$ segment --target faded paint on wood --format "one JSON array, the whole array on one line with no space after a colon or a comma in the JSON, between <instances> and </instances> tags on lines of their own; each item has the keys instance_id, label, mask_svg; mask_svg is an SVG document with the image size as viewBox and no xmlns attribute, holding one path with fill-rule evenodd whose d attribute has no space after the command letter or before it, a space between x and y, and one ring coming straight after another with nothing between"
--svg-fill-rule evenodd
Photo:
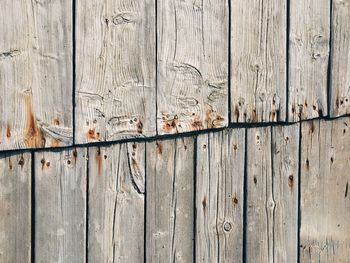
<instances>
[{"instance_id":1,"label":"faded paint on wood","mask_svg":"<svg viewBox=\"0 0 350 263\"><path fill-rule=\"evenodd\" d=\"M285 121L286 117L286 76L287 50L286 52L287 12L287 0L257 1L238 0L232 2L231 29L231 56L232 64L231 71L232 75L231 84L231 122L268 122Z\"/></svg>"},{"instance_id":2,"label":"faded paint on wood","mask_svg":"<svg viewBox=\"0 0 350 263\"><path fill-rule=\"evenodd\" d=\"M300 258L301 262L349 262L350 254L350 194L349 190L350 176L349 170L350 170L350 118L342 118L331 121L311 121L303 123L302 127L301 158L301 218L300 241Z\"/></svg>"},{"instance_id":3,"label":"faded paint on wood","mask_svg":"<svg viewBox=\"0 0 350 263\"><path fill-rule=\"evenodd\" d=\"M332 0L332 22L331 26L332 31L331 54L331 96L330 115L334 117L350 113L350 25L350 0Z\"/></svg>"},{"instance_id":4,"label":"faded paint on wood","mask_svg":"<svg viewBox=\"0 0 350 263\"><path fill-rule=\"evenodd\" d=\"M156 134L156 91L155 82L156 78L155 39L155 0L109 0L103 1L89 0L87 1L77 1L76 12L77 16L76 37L77 53L76 106L76 143L82 143L94 141L110 141L122 138L151 136Z\"/></svg>"},{"instance_id":5,"label":"faded paint on wood","mask_svg":"<svg viewBox=\"0 0 350 263\"><path fill-rule=\"evenodd\" d=\"M290 10L289 57L289 103L288 107L289 117L288 121L294 122L295 121L320 117L327 115L327 78L329 55L330 25L330 0L295 0L290 2Z\"/></svg>"},{"instance_id":6,"label":"faded paint on wood","mask_svg":"<svg viewBox=\"0 0 350 263\"><path fill-rule=\"evenodd\" d=\"M73 137L72 130L72 30L72 0L37 1L21 0L3 0L1 4L0 17L0 31L1 35L0 50L0 150L24 148L56 147L70 145Z\"/></svg>"},{"instance_id":7,"label":"faded paint on wood","mask_svg":"<svg viewBox=\"0 0 350 263\"><path fill-rule=\"evenodd\" d=\"M271 127L265 127L248 129L247 142L247 206L246 247L246 254L248 262L297 262L297 248L298 218L297 214L298 208L298 175L298 146L299 142L298 135L299 130L297 125L293 126L277 127L271 131Z\"/></svg>"},{"instance_id":8,"label":"faded paint on wood","mask_svg":"<svg viewBox=\"0 0 350 263\"><path fill-rule=\"evenodd\" d=\"M89 168L88 221L88 262L144 262L144 229L145 175L145 144L131 144L120 144L108 147L89 149Z\"/></svg>"},{"instance_id":9,"label":"faded paint on wood","mask_svg":"<svg viewBox=\"0 0 350 263\"><path fill-rule=\"evenodd\" d=\"M192 137L172 140L158 141L147 144L147 168L146 187L147 191L146 239L146 262L192 262L194 253L194 228L193 224L194 220L194 142Z\"/></svg>"},{"instance_id":10,"label":"faded paint on wood","mask_svg":"<svg viewBox=\"0 0 350 263\"><path fill-rule=\"evenodd\" d=\"M158 110L157 114L158 134L171 134L227 126L228 120L228 13L228 1L222 0L213 1L207 0L164 0L158 2L158 40L157 101Z\"/></svg>"},{"instance_id":11,"label":"faded paint on wood","mask_svg":"<svg viewBox=\"0 0 350 263\"><path fill-rule=\"evenodd\" d=\"M86 258L86 208L87 172L87 151L84 147L56 152L41 152L35 154L35 247L35 260L38 262L51 262L53 258L57 262L85 262Z\"/></svg>"},{"instance_id":12,"label":"faded paint on wood","mask_svg":"<svg viewBox=\"0 0 350 263\"><path fill-rule=\"evenodd\" d=\"M245 144L245 129L231 129L216 133L212 133L198 136L197 144L197 177L196 210L196 262L230 262L234 259L235 262L241 262L243 258L243 200L244 196L243 191Z\"/></svg>"},{"instance_id":13,"label":"faded paint on wood","mask_svg":"<svg viewBox=\"0 0 350 263\"><path fill-rule=\"evenodd\" d=\"M9 154L2 154L0 157L0 262L30 262L31 258L31 173L31 154L29 153L15 155Z\"/></svg>"}]
</instances>

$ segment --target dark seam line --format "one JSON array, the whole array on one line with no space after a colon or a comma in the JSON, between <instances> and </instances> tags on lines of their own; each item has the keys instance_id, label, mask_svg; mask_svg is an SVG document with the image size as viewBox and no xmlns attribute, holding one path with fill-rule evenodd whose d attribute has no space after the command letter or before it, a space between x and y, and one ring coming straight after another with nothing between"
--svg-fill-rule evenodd
<instances>
[{"instance_id":1,"label":"dark seam line","mask_svg":"<svg viewBox=\"0 0 350 263\"><path fill-rule=\"evenodd\" d=\"M244 132L245 136L244 140L245 144L244 153L244 167L243 188L243 221L242 228L243 236L242 261L244 263L247 261L247 230L246 232L247 226L246 228L247 222L247 209L248 199L247 201L248 193L248 173L247 169L248 165L248 153L247 148L248 141L247 137L248 133L246 128Z\"/></svg>"},{"instance_id":2,"label":"dark seam line","mask_svg":"<svg viewBox=\"0 0 350 263\"><path fill-rule=\"evenodd\" d=\"M33 152L31 152L31 262L34 263L35 261L35 153Z\"/></svg>"},{"instance_id":3,"label":"dark seam line","mask_svg":"<svg viewBox=\"0 0 350 263\"><path fill-rule=\"evenodd\" d=\"M332 84L332 52L332 43L333 37L332 26L333 14L332 10L333 6L332 4L333 0L330 0L330 25L329 24L330 28L329 47L329 55L328 59L327 76L327 116L331 116L331 107L333 106L331 102L332 100L332 88L331 90Z\"/></svg>"},{"instance_id":4,"label":"dark seam line","mask_svg":"<svg viewBox=\"0 0 350 263\"><path fill-rule=\"evenodd\" d=\"M301 162L302 164L301 155L302 135L302 126L300 123L299 128L299 142L298 157L299 161L298 166L298 204L297 202L298 207L297 222L298 222L297 245L297 253L298 263L300 262L300 240L301 220L301 177Z\"/></svg>"},{"instance_id":5,"label":"dark seam line","mask_svg":"<svg viewBox=\"0 0 350 263\"><path fill-rule=\"evenodd\" d=\"M146 263L147 262L146 257L148 240L147 239L147 143L144 143L144 161L145 165L144 170L144 177L145 181L144 190L144 234L143 232L144 238L144 248L143 246L144 252L143 251L144 258L144 263Z\"/></svg>"},{"instance_id":6,"label":"dark seam line","mask_svg":"<svg viewBox=\"0 0 350 263\"><path fill-rule=\"evenodd\" d=\"M196 241L197 237L197 210L196 206L197 194L197 156L198 144L198 140L197 136L195 137L194 138L194 143L193 150L194 148L193 159L194 171L193 176L193 190L194 188L193 195L193 262L196 263L196 251L197 245Z\"/></svg>"},{"instance_id":7,"label":"dark seam line","mask_svg":"<svg viewBox=\"0 0 350 263\"><path fill-rule=\"evenodd\" d=\"M73 22L72 31L72 41L73 39L72 48L72 69L73 73L72 80L72 118L73 124L72 122L73 138L73 145L75 145L76 118L75 114L76 102L75 103L76 95L75 97L76 91L76 0L72 0L72 24Z\"/></svg>"},{"instance_id":8,"label":"dark seam line","mask_svg":"<svg viewBox=\"0 0 350 263\"><path fill-rule=\"evenodd\" d=\"M289 45L290 39L290 0L287 0L286 13L286 58L286 87L285 85L286 91L286 118L285 118L287 122L289 119L289 89L290 85L289 81L290 75L290 68L289 64L290 60L290 49Z\"/></svg>"},{"instance_id":9,"label":"dark seam line","mask_svg":"<svg viewBox=\"0 0 350 263\"><path fill-rule=\"evenodd\" d=\"M191 137L203 134L218 132L229 129L250 128L270 127L281 126L283 127L293 125L299 123L301 124L305 122L321 120L328 121L332 121L343 118L350 118L350 113L345 115L339 116L331 118L326 116L322 117L313 118L313 119L302 120L295 122L275 122L253 123L231 123L226 127L207 129L196 131L187 132L181 133L156 136L146 137L129 138L117 140L96 142L85 143L81 144L77 144L53 148L29 148L8 150L0 151L0 155L3 154L9 154L22 153L34 151L35 152L60 152L60 151L72 149L73 147L77 148L86 147L95 147L100 146L100 147L131 142L153 142L159 140L169 140L178 138Z\"/></svg>"},{"instance_id":10,"label":"dark seam line","mask_svg":"<svg viewBox=\"0 0 350 263\"><path fill-rule=\"evenodd\" d=\"M229 19L228 20L228 123L232 122L231 121L231 71L232 69L231 52L232 45L231 40L231 21L232 11L231 0L228 0Z\"/></svg>"},{"instance_id":11,"label":"dark seam line","mask_svg":"<svg viewBox=\"0 0 350 263\"><path fill-rule=\"evenodd\" d=\"M156 0L155 3L155 85L156 107L155 105L156 110L155 114L156 126L156 134L158 137L158 0Z\"/></svg>"},{"instance_id":12,"label":"dark seam line","mask_svg":"<svg viewBox=\"0 0 350 263\"><path fill-rule=\"evenodd\" d=\"M88 263L88 251L89 233L89 156L89 150L90 149L86 148L86 189L86 202L85 229L85 262Z\"/></svg>"}]
</instances>

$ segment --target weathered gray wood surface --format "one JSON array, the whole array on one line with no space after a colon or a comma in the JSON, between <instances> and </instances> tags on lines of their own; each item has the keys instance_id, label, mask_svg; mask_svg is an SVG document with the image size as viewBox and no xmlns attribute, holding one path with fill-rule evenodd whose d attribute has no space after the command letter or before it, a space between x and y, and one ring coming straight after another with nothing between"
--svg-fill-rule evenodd
<instances>
[{"instance_id":1,"label":"weathered gray wood surface","mask_svg":"<svg viewBox=\"0 0 350 263\"><path fill-rule=\"evenodd\" d=\"M31 153L25 153L23 154L1 154L0 159L0 262L30 262L31 258L31 175Z\"/></svg>"},{"instance_id":2,"label":"weathered gray wood surface","mask_svg":"<svg viewBox=\"0 0 350 263\"><path fill-rule=\"evenodd\" d=\"M350 195L349 191L350 173L350 118L342 118L332 121L311 121L303 123L302 128L303 135L301 145L301 218L300 241L300 256L301 262L349 262L350 256Z\"/></svg>"},{"instance_id":3,"label":"weathered gray wood surface","mask_svg":"<svg viewBox=\"0 0 350 263\"><path fill-rule=\"evenodd\" d=\"M350 0L332 0L332 25L331 60L331 95L330 116L339 116L350 113L350 25Z\"/></svg>"},{"instance_id":4,"label":"weathered gray wood surface","mask_svg":"<svg viewBox=\"0 0 350 263\"><path fill-rule=\"evenodd\" d=\"M157 103L158 109L157 116L158 134L178 133L226 126L228 122L228 27L229 22L228 9L228 1L222 0L213 1L209 0L196 1L188 0L166 0L158 2L158 40Z\"/></svg>"},{"instance_id":5,"label":"weathered gray wood surface","mask_svg":"<svg viewBox=\"0 0 350 263\"><path fill-rule=\"evenodd\" d=\"M243 211L244 195L243 190L245 146L245 129L234 130L227 130L217 133L204 134L198 137L197 148L196 201L196 262L230 262L234 259L235 262L241 262L243 258Z\"/></svg>"},{"instance_id":6,"label":"weathered gray wood surface","mask_svg":"<svg viewBox=\"0 0 350 263\"><path fill-rule=\"evenodd\" d=\"M268 122L285 121L286 117L286 80L287 74L286 70L287 54L286 46L287 22L287 0L275 0L262 2L251 0L238 0L231 3L232 7L231 22L231 58L232 62L231 73L231 122Z\"/></svg>"},{"instance_id":7,"label":"weathered gray wood surface","mask_svg":"<svg viewBox=\"0 0 350 263\"><path fill-rule=\"evenodd\" d=\"M89 174L88 207L88 262L144 262L144 231L145 173L145 144L120 144L114 146L99 148L94 147L89 149Z\"/></svg>"},{"instance_id":8,"label":"weathered gray wood surface","mask_svg":"<svg viewBox=\"0 0 350 263\"><path fill-rule=\"evenodd\" d=\"M39 152L35 154L35 215L34 219L35 223L35 258L36 262L59 262L63 263L68 262L85 262L86 258L86 209L87 205L86 201L87 179L87 151L84 147L57 152Z\"/></svg>"},{"instance_id":9,"label":"weathered gray wood surface","mask_svg":"<svg viewBox=\"0 0 350 263\"><path fill-rule=\"evenodd\" d=\"M268 127L248 129L247 140L247 179L247 192L246 251L246 257L249 262L297 262L298 206L298 147L299 143L298 134L299 130L297 125L293 126L277 127L272 130Z\"/></svg>"},{"instance_id":10,"label":"weathered gray wood surface","mask_svg":"<svg viewBox=\"0 0 350 263\"><path fill-rule=\"evenodd\" d=\"M329 57L330 21L330 12L331 0L295 0L290 2L290 17L289 50L289 100L288 111L289 121L295 121L320 117L327 115L327 77Z\"/></svg>"},{"instance_id":11,"label":"weathered gray wood surface","mask_svg":"<svg viewBox=\"0 0 350 263\"><path fill-rule=\"evenodd\" d=\"M193 228L194 216L194 142L192 137L172 140L158 141L147 144L146 187L147 192L146 213L146 262L192 262L194 255L194 232Z\"/></svg>"},{"instance_id":12,"label":"weathered gray wood surface","mask_svg":"<svg viewBox=\"0 0 350 263\"><path fill-rule=\"evenodd\" d=\"M1 36L0 47L0 150L24 148L54 147L72 144L72 78L73 74L72 67L72 0L37 1L23 0L2 0L0 11L0 32Z\"/></svg>"},{"instance_id":13,"label":"weathered gray wood surface","mask_svg":"<svg viewBox=\"0 0 350 263\"><path fill-rule=\"evenodd\" d=\"M127 137L135 137L156 135L156 90L155 83L156 79L155 32L155 0L108 0L104 1L94 0L78 0L76 11L77 18L76 35L76 75L76 107L75 111L76 117L76 143L82 143L93 141L109 141Z\"/></svg>"}]
</instances>

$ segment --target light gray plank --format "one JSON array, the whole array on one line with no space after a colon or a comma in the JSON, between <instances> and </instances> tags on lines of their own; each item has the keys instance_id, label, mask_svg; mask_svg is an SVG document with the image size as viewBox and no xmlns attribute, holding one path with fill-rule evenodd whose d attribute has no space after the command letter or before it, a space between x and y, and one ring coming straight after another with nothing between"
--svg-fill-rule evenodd
<instances>
[{"instance_id":1,"label":"light gray plank","mask_svg":"<svg viewBox=\"0 0 350 263\"><path fill-rule=\"evenodd\" d=\"M350 256L350 194L349 190L350 176L349 169L350 171L350 118L342 118L337 120L327 121L313 121L307 122L302 124L301 163L301 218L300 241L300 258L301 262L330 262L345 263L349 262Z\"/></svg>"},{"instance_id":2,"label":"light gray plank","mask_svg":"<svg viewBox=\"0 0 350 263\"><path fill-rule=\"evenodd\" d=\"M287 53L286 49L287 15L287 0L281 0L261 1L251 0L240 0L232 2L231 29L231 51L232 67L231 92L231 122L268 122L285 121L286 117L286 61Z\"/></svg>"},{"instance_id":3,"label":"light gray plank","mask_svg":"<svg viewBox=\"0 0 350 263\"><path fill-rule=\"evenodd\" d=\"M158 134L171 134L227 126L228 120L228 0L218 0L214 2L209 0L158 0L158 67L157 100L158 110L157 114Z\"/></svg>"},{"instance_id":4,"label":"light gray plank","mask_svg":"<svg viewBox=\"0 0 350 263\"><path fill-rule=\"evenodd\" d=\"M77 76L76 81L76 143L82 143L94 141L110 141L128 137L139 137L155 135L156 131L156 92L155 81L156 77L155 40L155 0L78 0L76 11L77 18L76 37Z\"/></svg>"},{"instance_id":5,"label":"light gray plank","mask_svg":"<svg viewBox=\"0 0 350 263\"><path fill-rule=\"evenodd\" d=\"M72 149L57 152L39 152L35 154L35 262L54 262L80 262L82 263L86 261L86 205L87 175L87 150L84 148Z\"/></svg>"},{"instance_id":6,"label":"light gray plank","mask_svg":"<svg viewBox=\"0 0 350 263\"><path fill-rule=\"evenodd\" d=\"M0 159L0 262L25 262L29 263L31 260L31 153L25 153L23 154L1 154Z\"/></svg>"},{"instance_id":7,"label":"light gray plank","mask_svg":"<svg viewBox=\"0 0 350 263\"><path fill-rule=\"evenodd\" d=\"M2 0L0 12L0 32L1 36L0 47L0 150L23 148L53 147L71 145L73 136L72 131L72 23L72 0L33 1L29 0Z\"/></svg>"},{"instance_id":8,"label":"light gray plank","mask_svg":"<svg viewBox=\"0 0 350 263\"><path fill-rule=\"evenodd\" d=\"M144 261L144 231L145 173L144 169L145 165L145 144L121 144L100 148L89 148L89 185L88 208L89 212L88 233L88 262L126 262L131 263Z\"/></svg>"},{"instance_id":9,"label":"light gray plank","mask_svg":"<svg viewBox=\"0 0 350 263\"><path fill-rule=\"evenodd\" d=\"M296 262L297 258L297 235L298 207L297 203L298 197L298 178L298 146L299 142L298 135L298 126L275 127L272 132L270 127L265 127L248 129L247 142L247 205L246 248L247 260L250 262ZM293 178L289 178L292 174Z\"/></svg>"},{"instance_id":10,"label":"light gray plank","mask_svg":"<svg viewBox=\"0 0 350 263\"><path fill-rule=\"evenodd\" d=\"M194 146L192 137L173 140L169 140L147 143L147 168L146 187L147 191L146 239L146 262L192 262L194 253L194 168Z\"/></svg>"},{"instance_id":11,"label":"light gray plank","mask_svg":"<svg viewBox=\"0 0 350 263\"><path fill-rule=\"evenodd\" d=\"M330 23L330 0L295 0L290 2L290 15L289 68L289 90L288 121L295 121L320 117L327 115L327 75L329 55Z\"/></svg>"},{"instance_id":12,"label":"light gray plank","mask_svg":"<svg viewBox=\"0 0 350 263\"><path fill-rule=\"evenodd\" d=\"M339 116L350 113L350 25L350 0L332 0L332 22L331 55L331 96L330 115L333 117Z\"/></svg>"},{"instance_id":13,"label":"light gray plank","mask_svg":"<svg viewBox=\"0 0 350 263\"><path fill-rule=\"evenodd\" d=\"M272 128L272 159L273 197L275 204L273 223L273 262L289 262L294 263L298 261L298 213L299 209L298 200L299 196L298 192L299 188L299 142L300 124L295 124L288 126L276 126Z\"/></svg>"},{"instance_id":14,"label":"light gray plank","mask_svg":"<svg viewBox=\"0 0 350 263\"><path fill-rule=\"evenodd\" d=\"M217 133L203 134L198 137L197 148L197 170L196 216L196 262L233 262L242 262L243 256L243 190L244 171L245 141L245 129L230 129Z\"/></svg>"}]
</instances>

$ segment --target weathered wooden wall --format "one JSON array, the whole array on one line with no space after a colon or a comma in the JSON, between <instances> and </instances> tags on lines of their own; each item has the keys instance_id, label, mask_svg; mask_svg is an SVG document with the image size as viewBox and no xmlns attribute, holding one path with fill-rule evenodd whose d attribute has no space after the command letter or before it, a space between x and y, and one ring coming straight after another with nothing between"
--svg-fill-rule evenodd
<instances>
[{"instance_id":1,"label":"weathered wooden wall","mask_svg":"<svg viewBox=\"0 0 350 263\"><path fill-rule=\"evenodd\" d=\"M71 148L59 151L42 151L34 153L2 154L0 158L0 262L7 262L43 262L137 262L345 262L350 262L350 195L349 190L350 172L350 117L334 120L315 120L294 124L248 128L228 129L194 136L144 142L130 142L98 147Z\"/></svg>"},{"instance_id":2,"label":"weathered wooden wall","mask_svg":"<svg viewBox=\"0 0 350 263\"><path fill-rule=\"evenodd\" d=\"M0 8L0 262L287 262L350 262L350 14L350 0L103 0L1 0Z\"/></svg>"}]
</instances>

